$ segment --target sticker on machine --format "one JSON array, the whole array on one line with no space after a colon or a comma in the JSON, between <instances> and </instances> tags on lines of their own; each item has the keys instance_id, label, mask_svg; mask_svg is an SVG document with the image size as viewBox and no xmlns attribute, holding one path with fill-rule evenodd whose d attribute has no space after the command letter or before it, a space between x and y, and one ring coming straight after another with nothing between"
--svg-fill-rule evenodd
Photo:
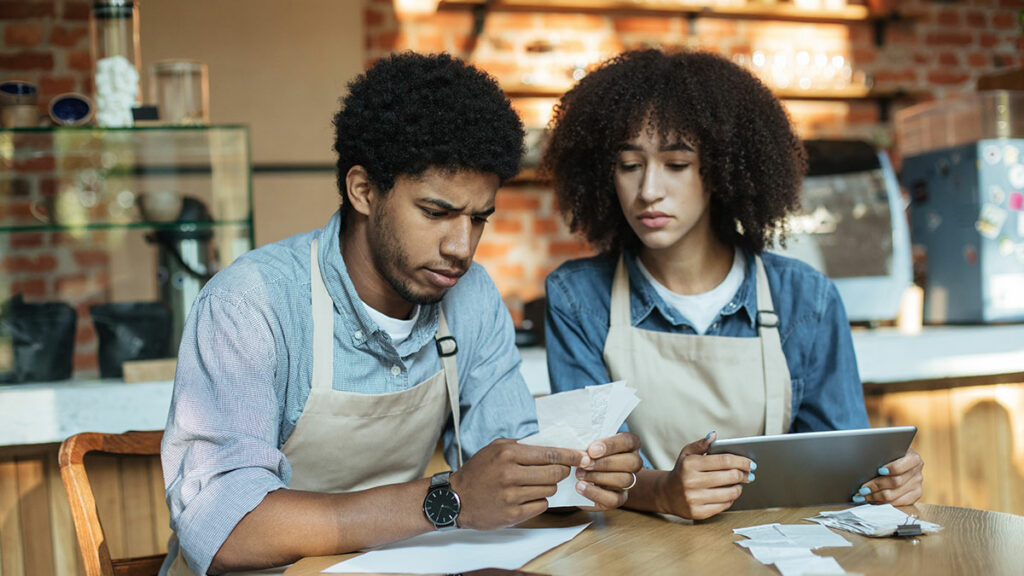
<instances>
[{"instance_id":1,"label":"sticker on machine","mask_svg":"<svg viewBox=\"0 0 1024 576\"><path fill-rule=\"evenodd\" d=\"M1002 155L1002 151L1000 146L995 144L988 144L983 147L982 154L984 159L988 164L993 165L997 164L1001 161Z\"/></svg>"},{"instance_id":2,"label":"sticker on machine","mask_svg":"<svg viewBox=\"0 0 1024 576\"><path fill-rule=\"evenodd\" d=\"M1007 211L993 204L987 203L982 208L981 212L975 226L979 233L988 238L993 239L997 238L1002 228L1007 216Z\"/></svg>"},{"instance_id":3,"label":"sticker on machine","mask_svg":"<svg viewBox=\"0 0 1024 576\"><path fill-rule=\"evenodd\" d=\"M991 276L988 283L989 289L989 299L992 306L998 309L1024 309L1024 274L1019 273L1015 274L996 274Z\"/></svg>"},{"instance_id":4,"label":"sticker on machine","mask_svg":"<svg viewBox=\"0 0 1024 576\"><path fill-rule=\"evenodd\" d=\"M1013 188L1020 189L1024 188L1024 164L1016 164L1009 168L1008 173L1008 178L1010 183Z\"/></svg>"}]
</instances>

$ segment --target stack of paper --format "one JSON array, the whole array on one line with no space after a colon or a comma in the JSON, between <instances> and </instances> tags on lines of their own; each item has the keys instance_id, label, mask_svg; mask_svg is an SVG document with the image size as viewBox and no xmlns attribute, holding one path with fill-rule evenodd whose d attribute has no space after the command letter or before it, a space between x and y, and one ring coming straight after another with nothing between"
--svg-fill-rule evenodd
<instances>
[{"instance_id":1,"label":"stack of paper","mask_svg":"<svg viewBox=\"0 0 1024 576\"><path fill-rule=\"evenodd\" d=\"M822 526L814 525L786 525L776 523L735 529L734 533L746 536L748 540L737 541L736 544L746 549L762 564L774 564L783 576L799 576L805 574L845 574L844 570L834 558L818 556L812 553L812 549L827 547L848 547L853 545L841 536Z\"/></svg>"},{"instance_id":2,"label":"stack of paper","mask_svg":"<svg viewBox=\"0 0 1024 576\"><path fill-rule=\"evenodd\" d=\"M914 519L889 504L881 505L864 504L853 508L837 511L823 511L818 516L806 519L831 527L873 537L884 537L893 535L898 526L910 523L919 524L922 532L927 533L941 531L941 526L934 523Z\"/></svg>"},{"instance_id":3,"label":"stack of paper","mask_svg":"<svg viewBox=\"0 0 1024 576\"><path fill-rule=\"evenodd\" d=\"M630 413L640 403L634 390L626 385L623 380L606 384L540 397L536 401L539 432L518 442L522 444L566 448L584 451L593 442L616 434ZM567 478L558 484L556 494L547 499L550 507L571 506L588 506L594 504L575 490L576 472L575 466Z\"/></svg>"}]
</instances>

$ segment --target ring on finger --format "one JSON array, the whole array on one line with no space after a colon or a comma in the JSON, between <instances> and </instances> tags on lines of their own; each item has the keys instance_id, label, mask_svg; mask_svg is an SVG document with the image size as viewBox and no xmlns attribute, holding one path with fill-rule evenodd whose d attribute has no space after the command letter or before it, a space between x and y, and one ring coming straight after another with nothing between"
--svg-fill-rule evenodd
<instances>
[{"instance_id":1,"label":"ring on finger","mask_svg":"<svg viewBox=\"0 0 1024 576\"><path fill-rule=\"evenodd\" d=\"M631 472L632 478L632 482L626 487L622 490L628 490L632 488L636 485L637 481L637 476L636 474Z\"/></svg>"}]
</instances>

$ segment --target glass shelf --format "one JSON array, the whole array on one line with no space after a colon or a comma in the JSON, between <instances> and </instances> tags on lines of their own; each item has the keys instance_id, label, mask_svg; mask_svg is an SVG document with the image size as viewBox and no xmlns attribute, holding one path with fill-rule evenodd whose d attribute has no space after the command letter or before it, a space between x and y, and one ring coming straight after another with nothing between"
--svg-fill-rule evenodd
<instances>
[{"instance_id":1,"label":"glass shelf","mask_svg":"<svg viewBox=\"0 0 1024 576\"><path fill-rule=\"evenodd\" d=\"M100 304L138 302L146 306L163 306L171 311L168 345L156 357L174 356L186 314L206 279L253 247L251 171L248 127L240 125L148 126L125 128L80 127L0 129L0 305L19 295L28 303L59 302L71 306L78 318L72 341L73 373L58 378L86 379L100 376L100 332L96 329L93 307ZM18 344L8 330L0 329L0 380L9 379L16 371ZM156 332L142 334L143 341Z\"/></svg>"}]
</instances>

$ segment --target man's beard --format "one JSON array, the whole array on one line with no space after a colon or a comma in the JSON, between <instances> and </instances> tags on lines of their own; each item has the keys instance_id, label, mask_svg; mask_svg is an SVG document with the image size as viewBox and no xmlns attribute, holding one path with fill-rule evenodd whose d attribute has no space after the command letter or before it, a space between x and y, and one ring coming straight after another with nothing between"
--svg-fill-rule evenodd
<instances>
[{"instance_id":1,"label":"man's beard","mask_svg":"<svg viewBox=\"0 0 1024 576\"><path fill-rule=\"evenodd\" d=\"M410 282L400 278L400 271L409 269L409 259L407 253L402 248L395 233L390 226L392 221L385 207L378 205L373 215L375 221L370 234L370 247L371 257L375 267L396 293L408 302L418 305L425 305L434 304L442 300L447 290L442 291L436 294L423 294L415 292Z\"/></svg>"}]
</instances>

